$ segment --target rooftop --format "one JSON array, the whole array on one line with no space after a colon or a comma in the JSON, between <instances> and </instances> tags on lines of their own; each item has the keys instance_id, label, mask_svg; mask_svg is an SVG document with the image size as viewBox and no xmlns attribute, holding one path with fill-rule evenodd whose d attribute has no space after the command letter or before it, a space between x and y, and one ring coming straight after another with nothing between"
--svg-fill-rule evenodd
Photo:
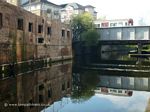
<instances>
[{"instance_id":1,"label":"rooftop","mask_svg":"<svg viewBox=\"0 0 150 112\"><path fill-rule=\"evenodd\" d=\"M53 3L46 0L37 0L33 1L30 1L32 2L28 1L22 4L22 6L31 5L38 3L44 3L53 5L58 6L60 5L58 5Z\"/></svg>"},{"instance_id":2,"label":"rooftop","mask_svg":"<svg viewBox=\"0 0 150 112\"><path fill-rule=\"evenodd\" d=\"M72 6L74 9L84 9L84 6L81 5L77 3L69 3L60 5L63 9L64 8L68 5Z\"/></svg>"},{"instance_id":3,"label":"rooftop","mask_svg":"<svg viewBox=\"0 0 150 112\"><path fill-rule=\"evenodd\" d=\"M94 6L90 5L87 5L83 7L87 8L96 8Z\"/></svg>"}]
</instances>

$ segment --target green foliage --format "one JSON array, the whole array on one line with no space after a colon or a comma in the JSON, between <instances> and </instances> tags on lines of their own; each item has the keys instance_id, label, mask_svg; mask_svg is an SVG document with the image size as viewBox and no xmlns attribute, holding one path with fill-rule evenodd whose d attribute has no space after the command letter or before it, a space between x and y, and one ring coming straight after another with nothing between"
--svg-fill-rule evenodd
<instances>
[{"instance_id":1,"label":"green foliage","mask_svg":"<svg viewBox=\"0 0 150 112\"><path fill-rule=\"evenodd\" d=\"M73 41L76 40L81 40L86 42L84 43L88 46L96 44L97 40L99 36L99 35L94 28L95 28L93 22L93 18L91 14L86 12L84 14L80 14L72 17L72 23L71 23L73 31Z\"/></svg>"},{"instance_id":2,"label":"green foliage","mask_svg":"<svg viewBox=\"0 0 150 112\"><path fill-rule=\"evenodd\" d=\"M99 35L95 29L90 29L86 32L83 32L81 36L81 40L85 41L85 44L88 46L96 44L99 37Z\"/></svg>"},{"instance_id":3,"label":"green foliage","mask_svg":"<svg viewBox=\"0 0 150 112\"><path fill-rule=\"evenodd\" d=\"M80 77L76 78L74 77L74 81L79 83L72 84L74 85L73 86L73 93L71 97L73 103L82 102L89 100L95 93L94 90L95 90L97 85L99 82L99 78L98 78L99 76L97 71L86 71L82 73L80 73ZM76 81L75 79L80 79L80 82Z\"/></svg>"},{"instance_id":4,"label":"green foliage","mask_svg":"<svg viewBox=\"0 0 150 112\"><path fill-rule=\"evenodd\" d=\"M73 39L77 39L80 40L81 34L86 31L87 31L92 28L93 28L94 24L93 26L93 18L90 13L85 12L85 13L77 15L72 17L71 25L73 30L73 37L74 35Z\"/></svg>"}]
</instances>

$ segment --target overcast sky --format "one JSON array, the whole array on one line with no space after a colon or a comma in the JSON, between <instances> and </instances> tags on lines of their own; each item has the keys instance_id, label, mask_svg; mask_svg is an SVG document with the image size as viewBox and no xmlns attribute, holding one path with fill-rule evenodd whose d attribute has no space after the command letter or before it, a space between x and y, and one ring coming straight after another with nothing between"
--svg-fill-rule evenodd
<instances>
[{"instance_id":1,"label":"overcast sky","mask_svg":"<svg viewBox=\"0 0 150 112\"><path fill-rule=\"evenodd\" d=\"M142 23L142 21L143 19L143 24L145 23L149 25L150 25L150 0L47 0L56 4L58 4L70 3L74 2L78 3L82 5L92 5L96 7L96 11L98 12L98 17L102 16L106 16L107 19L120 19L129 18L133 18L135 23L137 24L138 22ZM139 21L140 19L141 21Z\"/></svg>"},{"instance_id":2,"label":"overcast sky","mask_svg":"<svg viewBox=\"0 0 150 112\"><path fill-rule=\"evenodd\" d=\"M150 25L150 0L49 0L49 1L57 4L61 4L74 2L78 3L82 5L92 5L96 7L96 11L98 12L98 16L106 16L107 19L116 19L129 18L133 18L136 24L137 23L138 23L140 19L142 23L142 18L144 22Z\"/></svg>"}]
</instances>

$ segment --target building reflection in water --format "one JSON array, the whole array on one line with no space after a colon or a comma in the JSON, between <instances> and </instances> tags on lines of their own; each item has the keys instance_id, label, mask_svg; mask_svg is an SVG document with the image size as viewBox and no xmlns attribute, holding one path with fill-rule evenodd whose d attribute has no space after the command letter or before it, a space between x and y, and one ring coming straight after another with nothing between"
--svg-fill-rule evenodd
<instances>
[{"instance_id":1,"label":"building reflection in water","mask_svg":"<svg viewBox=\"0 0 150 112\"><path fill-rule=\"evenodd\" d=\"M71 77L72 69L72 63L70 62L62 64L63 63L61 63L53 65L49 68L44 69L39 71L35 71L35 72L22 75L18 76L14 78L4 79L6 80L0 80L0 89L1 87L0 96L0 103L1 107L0 108L0 112L38 112L40 111L47 106L48 106L59 100L63 97L69 95L71 92L71 85L72 75ZM18 106L14 104L27 104L23 106ZM41 104L44 106L39 106L39 104ZM29 104L34 104L32 105L27 105ZM35 104L37 106L32 106Z\"/></svg>"},{"instance_id":2,"label":"building reflection in water","mask_svg":"<svg viewBox=\"0 0 150 112\"><path fill-rule=\"evenodd\" d=\"M132 90L145 91L150 91L150 78L148 77L133 77L117 76L100 76L99 79L100 77L100 81L98 85L102 87L107 87L111 88L124 89Z\"/></svg>"}]
</instances>

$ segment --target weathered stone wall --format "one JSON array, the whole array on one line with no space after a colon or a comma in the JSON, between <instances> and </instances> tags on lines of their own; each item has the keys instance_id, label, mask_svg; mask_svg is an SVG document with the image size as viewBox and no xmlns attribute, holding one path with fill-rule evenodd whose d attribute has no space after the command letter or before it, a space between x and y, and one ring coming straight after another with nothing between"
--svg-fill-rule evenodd
<instances>
[{"instance_id":1,"label":"weathered stone wall","mask_svg":"<svg viewBox=\"0 0 150 112\"><path fill-rule=\"evenodd\" d=\"M0 2L0 14L2 14L2 27L0 27L0 64L16 62L25 61L34 59L35 61L36 59L49 58L54 59L58 57L72 56L71 41L71 31L69 27L61 23L60 20L47 21L46 18L43 18L35 15L18 7L12 5L5 2ZM22 19L23 23L22 29L18 29L18 19ZM42 27L42 30L40 34L38 30L38 28L40 24ZM29 23L32 23L32 31L29 31ZM43 38L43 42L39 43L38 42L38 38ZM65 35L63 38L62 35L62 29L65 30ZM48 27L50 27L50 34L48 34ZM69 37L67 33L67 32L70 32Z\"/></svg>"}]
</instances>

